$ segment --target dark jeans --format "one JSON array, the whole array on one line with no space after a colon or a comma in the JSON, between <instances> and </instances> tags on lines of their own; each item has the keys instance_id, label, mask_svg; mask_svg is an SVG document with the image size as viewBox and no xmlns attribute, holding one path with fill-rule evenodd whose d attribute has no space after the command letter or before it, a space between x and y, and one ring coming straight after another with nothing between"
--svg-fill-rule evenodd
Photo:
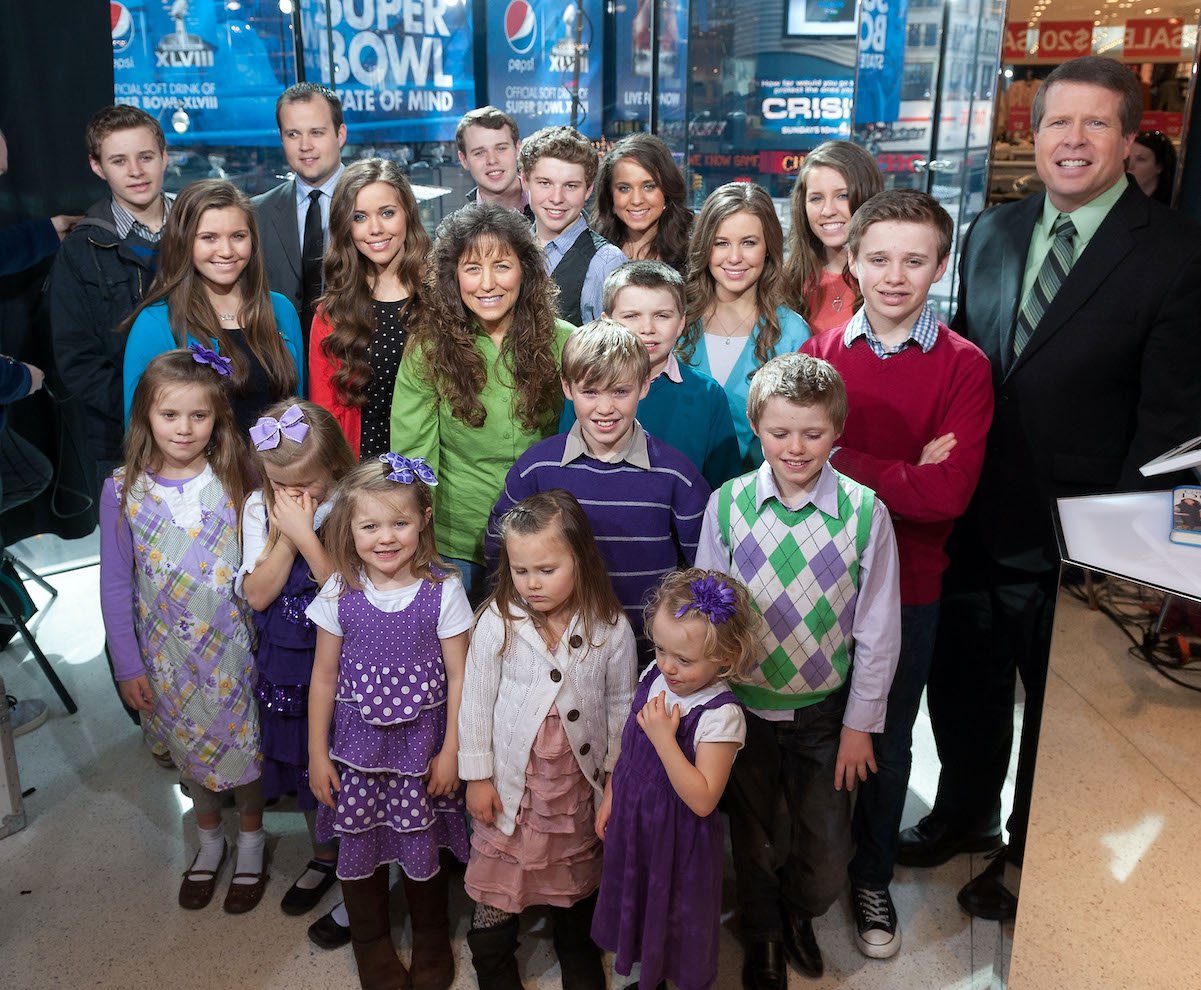
<instances>
[{"instance_id":1,"label":"dark jeans","mask_svg":"<svg viewBox=\"0 0 1201 990\"><path fill-rule=\"evenodd\" d=\"M782 936L781 908L800 918L820 917L837 898L844 884L851 853L851 795L834 789L834 774L847 695L847 685L817 704L796 711L791 721L770 722L748 712L746 742L735 761L725 798L730 823L738 902L743 932L750 941L777 940ZM781 794L785 811L781 821Z\"/></svg>"},{"instance_id":2,"label":"dark jeans","mask_svg":"<svg viewBox=\"0 0 1201 990\"><path fill-rule=\"evenodd\" d=\"M1034 572L1011 569L980 554L948 577L947 589L943 596L935 654L929 678L928 705L938 753L942 766L933 815L960 834L985 834L999 831L1002 789L1011 755L1016 677L1021 676L1026 695L1012 812L1009 822L1009 857L1020 865L1023 856L1043 704L1059 572L1057 568Z\"/></svg>"},{"instance_id":3,"label":"dark jeans","mask_svg":"<svg viewBox=\"0 0 1201 990\"><path fill-rule=\"evenodd\" d=\"M885 731L871 735L878 771L859 784L852 822L852 832L857 848L848 871L853 884L879 889L888 887L893 877L900 825L907 793L912 761L912 731L930 670L938 624L939 604L902 606L901 645L897 670L888 695Z\"/></svg>"}]
</instances>

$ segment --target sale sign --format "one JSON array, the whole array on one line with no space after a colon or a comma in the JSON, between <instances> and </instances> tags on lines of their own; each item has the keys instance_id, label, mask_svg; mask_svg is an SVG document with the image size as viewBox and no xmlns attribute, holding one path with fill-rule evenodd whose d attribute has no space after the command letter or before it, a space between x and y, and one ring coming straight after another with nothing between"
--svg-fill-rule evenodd
<instances>
[{"instance_id":1,"label":"sale sign","mask_svg":"<svg viewBox=\"0 0 1201 990\"><path fill-rule=\"evenodd\" d=\"M1027 59L1029 23L1026 21L1006 22L1002 59L1003 63L1022 61Z\"/></svg>"},{"instance_id":2,"label":"sale sign","mask_svg":"<svg viewBox=\"0 0 1201 990\"><path fill-rule=\"evenodd\" d=\"M1039 23L1037 57L1042 60L1062 61L1091 54L1092 50L1093 24L1091 20L1080 21L1046 21Z\"/></svg>"},{"instance_id":3,"label":"sale sign","mask_svg":"<svg viewBox=\"0 0 1201 990\"><path fill-rule=\"evenodd\" d=\"M1176 18L1159 18L1155 19L1130 19L1126 21L1123 48L1123 59L1129 61L1145 61L1157 59L1166 59L1170 61L1179 61L1181 57L1183 28L1183 20Z\"/></svg>"}]
</instances>

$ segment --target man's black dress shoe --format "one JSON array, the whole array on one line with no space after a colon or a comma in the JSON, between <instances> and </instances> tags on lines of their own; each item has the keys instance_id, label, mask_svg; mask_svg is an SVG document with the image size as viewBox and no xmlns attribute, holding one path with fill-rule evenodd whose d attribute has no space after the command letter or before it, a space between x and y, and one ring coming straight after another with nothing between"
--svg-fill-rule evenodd
<instances>
[{"instance_id":1,"label":"man's black dress shoe","mask_svg":"<svg viewBox=\"0 0 1201 990\"><path fill-rule=\"evenodd\" d=\"M945 823L931 815L926 815L918 824L900 832L896 863L909 867L931 867L941 865L960 853L989 852L1002 846L1002 840L999 832L986 834L957 832Z\"/></svg>"},{"instance_id":2,"label":"man's black dress shoe","mask_svg":"<svg viewBox=\"0 0 1201 990\"><path fill-rule=\"evenodd\" d=\"M811 920L791 917L784 911L784 947L788 956L802 974L815 978L823 975L824 965L821 952L817 943Z\"/></svg>"},{"instance_id":3,"label":"man's black dress shoe","mask_svg":"<svg viewBox=\"0 0 1201 990\"><path fill-rule=\"evenodd\" d=\"M980 919L996 921L1013 920L1016 916L1018 896L1004 886L1004 876L1006 861L1005 849L1003 846L991 859L987 867L963 887L958 894L957 899L960 905L968 914Z\"/></svg>"},{"instance_id":4,"label":"man's black dress shoe","mask_svg":"<svg viewBox=\"0 0 1201 990\"><path fill-rule=\"evenodd\" d=\"M742 980L744 990L787 990L787 972L782 944L777 941L751 942L745 949Z\"/></svg>"}]
</instances>

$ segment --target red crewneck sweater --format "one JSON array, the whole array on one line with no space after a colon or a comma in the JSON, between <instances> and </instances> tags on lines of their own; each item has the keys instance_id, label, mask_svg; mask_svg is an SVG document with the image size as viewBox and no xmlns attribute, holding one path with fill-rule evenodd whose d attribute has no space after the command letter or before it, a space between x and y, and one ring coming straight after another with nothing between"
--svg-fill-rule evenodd
<instances>
[{"instance_id":1,"label":"red crewneck sweater","mask_svg":"<svg viewBox=\"0 0 1201 990\"><path fill-rule=\"evenodd\" d=\"M980 349L941 323L935 345L927 353L914 343L887 359L878 358L862 336L849 348L844 345L844 326L811 337L800 351L828 360L842 375L848 392L849 412L839 449L830 461L836 469L873 489L889 509L894 523L900 562L901 604L918 606L939 600L942 577L948 561L943 548L955 520L966 510L980 473L993 406L990 363ZM930 440L953 432L958 442L941 464L917 466L923 449Z\"/></svg>"}]
</instances>

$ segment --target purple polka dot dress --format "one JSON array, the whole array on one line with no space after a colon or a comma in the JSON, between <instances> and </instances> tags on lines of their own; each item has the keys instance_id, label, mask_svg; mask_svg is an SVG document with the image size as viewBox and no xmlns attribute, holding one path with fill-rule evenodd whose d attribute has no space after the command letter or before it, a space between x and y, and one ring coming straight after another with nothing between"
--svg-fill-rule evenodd
<instances>
[{"instance_id":1,"label":"purple polka dot dress","mask_svg":"<svg viewBox=\"0 0 1201 990\"><path fill-rule=\"evenodd\" d=\"M447 684L437 627L441 608L442 584L424 580L414 599L402 610L389 613L376 608L361 591L350 591L338 599L338 620L344 633L329 753L341 773L335 808L318 808L317 840L340 839L337 873L340 879L361 879L371 876L379 865L397 860L410 879L427 880L439 871L439 848L447 848L464 863L469 857L463 791L436 799L427 795L423 778L444 740L447 716Z\"/></svg>"}]
</instances>

